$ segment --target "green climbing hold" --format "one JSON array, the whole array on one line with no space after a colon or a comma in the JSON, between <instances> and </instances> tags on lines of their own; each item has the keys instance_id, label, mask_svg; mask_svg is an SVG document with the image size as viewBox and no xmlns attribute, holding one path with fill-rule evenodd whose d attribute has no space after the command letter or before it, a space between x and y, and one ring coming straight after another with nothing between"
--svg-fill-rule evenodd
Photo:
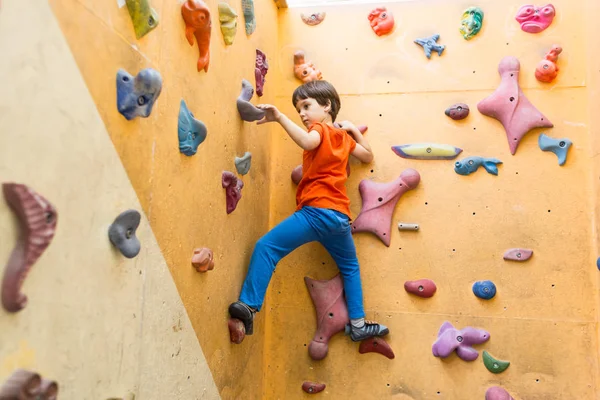
<instances>
[{"instance_id":1,"label":"green climbing hold","mask_svg":"<svg viewBox=\"0 0 600 400\"><path fill-rule=\"evenodd\" d=\"M491 356L488 352L484 350L483 353L483 361L485 366L490 372L495 373L500 373L504 371L509 367L510 363L509 361L505 361L499 360Z\"/></svg>"},{"instance_id":2,"label":"green climbing hold","mask_svg":"<svg viewBox=\"0 0 600 400\"><path fill-rule=\"evenodd\" d=\"M459 29L465 40L469 40L479 33L482 27L484 14L481 8L477 7L468 7L463 13L461 21L461 25L460 29Z\"/></svg>"},{"instance_id":3,"label":"green climbing hold","mask_svg":"<svg viewBox=\"0 0 600 400\"><path fill-rule=\"evenodd\" d=\"M138 40L157 27L159 22L158 16L156 12L149 4L148 0L126 0L126 4L133 23L136 36Z\"/></svg>"}]
</instances>

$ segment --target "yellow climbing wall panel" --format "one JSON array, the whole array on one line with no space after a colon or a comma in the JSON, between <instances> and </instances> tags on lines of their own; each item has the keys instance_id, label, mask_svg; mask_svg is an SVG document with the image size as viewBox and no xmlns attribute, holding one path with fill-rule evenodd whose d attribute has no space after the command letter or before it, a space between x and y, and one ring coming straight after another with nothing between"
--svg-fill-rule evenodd
<instances>
[{"instance_id":1,"label":"yellow climbing wall panel","mask_svg":"<svg viewBox=\"0 0 600 400\"><path fill-rule=\"evenodd\" d=\"M347 185L355 218L362 207L357 185L362 179L391 182L406 168L415 168L421 174L421 184L400 199L393 214L390 248L369 232L354 235L359 257L367 317L388 325L391 332L387 339L397 356L392 361L378 354L358 354L358 346L341 334L333 337L326 360L313 362L306 350L316 329L314 309L302 278L330 279L338 270L322 246L313 243L291 253L277 268L269 294L266 382L280 382L266 387L265 398L282 399L301 398L300 386L305 379L328 384L322 398L416 399L483 399L488 386L503 385L516 399L596 399L600 394L598 379L598 282L595 204L598 176L593 171L598 145L592 139L598 128L598 56L593 54L598 32L599 6L591 1L553 1L557 11L553 24L539 35L522 32L514 17L522 2L513 0L468 2L432 0L384 4L396 17L395 31L379 38L371 30L366 16L377 4L286 9L279 12L279 79L277 105L299 123L291 102L291 93L300 82L292 76L293 53L301 48L338 90L343 104L338 119L369 125L367 135L376 156L370 166L352 162L352 172ZM515 156L511 156L501 123L477 112L476 104L495 90L500 81L497 69L500 59L511 54L521 61L520 83L528 99L554 123L554 128L534 130L523 138ZM494 375L485 368L481 358L467 363L454 355L444 360L432 356L431 347L444 320L459 328L473 326L489 330L492 339L477 348L512 363L503 374ZM499 176L489 175L483 168L468 177L453 172L453 161L426 161L401 159L391 151L390 146L418 142L448 143L464 150L458 157L479 156L500 158ZM272 226L293 212L295 188L289 177L293 168L301 162L301 151L282 133L274 136L272 183ZM540 84L534 77L535 67L554 43L562 46L559 77L551 84ZM463 9L473 4L484 9L483 30L472 41L465 41L458 30ZM573 141L565 166L560 167L554 154L540 151L537 141L541 132L556 138L567 137ZM439 289L432 299L417 298L404 292L403 282L421 278L433 279ZM441 57L434 53L429 61L413 40L438 33L445 50ZM477 280L493 280L499 292L491 302L475 298L470 287ZM501 255L512 247L532 248L535 255L526 263L506 262ZM469 104L472 113L464 121L453 121L444 115L445 108L459 101ZM324 22L313 28L302 23L301 12L327 11ZM398 232L397 222L420 223L419 232Z\"/></svg>"}]
</instances>

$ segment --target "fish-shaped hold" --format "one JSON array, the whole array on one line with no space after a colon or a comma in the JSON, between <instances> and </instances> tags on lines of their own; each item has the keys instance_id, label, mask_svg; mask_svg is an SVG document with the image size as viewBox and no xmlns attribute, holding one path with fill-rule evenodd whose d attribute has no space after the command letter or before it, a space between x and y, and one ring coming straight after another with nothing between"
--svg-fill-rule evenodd
<instances>
[{"instance_id":1,"label":"fish-shaped hold","mask_svg":"<svg viewBox=\"0 0 600 400\"><path fill-rule=\"evenodd\" d=\"M183 98L180 103L180 109L178 121L178 132L179 148L180 152L188 156L196 154L198 146L207 138L207 127L203 122L196 119L193 114L188 108Z\"/></svg>"},{"instance_id":2,"label":"fish-shaped hold","mask_svg":"<svg viewBox=\"0 0 600 400\"><path fill-rule=\"evenodd\" d=\"M181 7L182 16L186 26L185 35L190 46L193 46L195 38L199 48L199 58L197 64L197 71L203 70L207 73L210 60L210 50L211 26L210 11L204 1L200 0L187 0Z\"/></svg>"},{"instance_id":3,"label":"fish-shaped hold","mask_svg":"<svg viewBox=\"0 0 600 400\"><path fill-rule=\"evenodd\" d=\"M502 164L502 161L495 158L485 158L477 156L468 157L456 162L454 167L455 173L462 175L468 175L474 172L481 166L483 166L487 172L494 175L498 175L498 171L497 164Z\"/></svg>"},{"instance_id":4,"label":"fish-shaped hold","mask_svg":"<svg viewBox=\"0 0 600 400\"><path fill-rule=\"evenodd\" d=\"M424 143L417 143L415 144L411 144L392 146L394 153L403 158L427 160L437 160L454 159L463 151L460 148L446 144Z\"/></svg>"}]
</instances>

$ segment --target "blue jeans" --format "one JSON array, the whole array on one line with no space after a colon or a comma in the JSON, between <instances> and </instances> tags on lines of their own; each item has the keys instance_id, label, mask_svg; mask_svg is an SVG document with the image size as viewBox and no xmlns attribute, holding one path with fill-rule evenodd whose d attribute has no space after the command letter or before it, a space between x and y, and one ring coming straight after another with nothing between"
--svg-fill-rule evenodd
<instances>
[{"instance_id":1,"label":"blue jeans","mask_svg":"<svg viewBox=\"0 0 600 400\"><path fill-rule=\"evenodd\" d=\"M348 217L340 212L334 210L305 206L281 222L260 239L256 243L251 259L249 269L240 294L239 300L253 308L260 310L275 267L281 259L300 246L309 242L317 241L321 243L330 254L336 263L343 278L345 294L350 319L364 318L363 297L359 266Z\"/></svg>"}]
</instances>

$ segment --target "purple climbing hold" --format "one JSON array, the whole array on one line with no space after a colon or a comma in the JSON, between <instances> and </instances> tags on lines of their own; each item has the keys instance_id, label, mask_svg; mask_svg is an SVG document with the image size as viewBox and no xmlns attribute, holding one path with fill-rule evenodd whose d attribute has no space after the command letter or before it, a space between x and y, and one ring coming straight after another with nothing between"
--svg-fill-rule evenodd
<instances>
[{"instance_id":1,"label":"purple climbing hold","mask_svg":"<svg viewBox=\"0 0 600 400\"><path fill-rule=\"evenodd\" d=\"M450 322L446 321L442 325L438 333L438 337L432 348L432 352L435 357L447 358L454 350L460 358L466 361L475 361L478 357L478 351L471 347L474 344L480 344L489 340L490 334L484 330L471 327L467 327L461 330L455 329Z\"/></svg>"}]
</instances>

